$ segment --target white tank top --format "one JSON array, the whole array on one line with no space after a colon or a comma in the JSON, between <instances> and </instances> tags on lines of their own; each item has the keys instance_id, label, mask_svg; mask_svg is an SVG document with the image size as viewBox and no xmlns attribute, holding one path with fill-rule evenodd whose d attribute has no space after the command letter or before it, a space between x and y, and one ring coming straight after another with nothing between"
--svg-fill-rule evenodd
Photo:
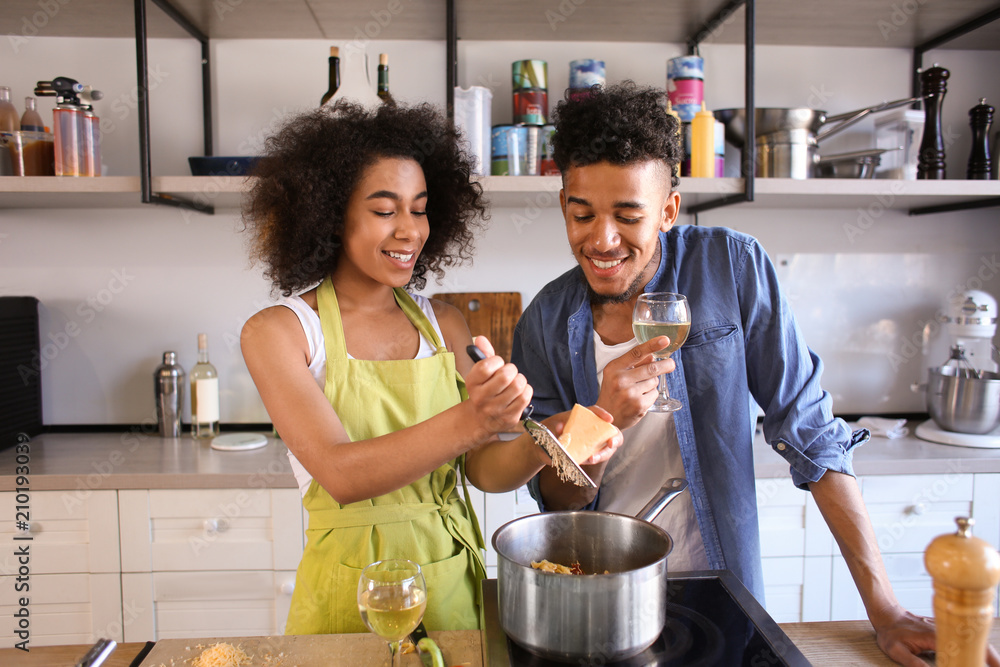
<instances>
[{"instance_id":1,"label":"white tank top","mask_svg":"<svg viewBox=\"0 0 1000 667\"><path fill-rule=\"evenodd\" d=\"M325 387L327 358L323 333L318 313L299 296L281 298L276 305L285 306L294 312L300 321L309 345L309 370L321 389ZM292 470L301 493L304 497L312 481L312 476L289 450L288 455ZM430 300L422 295L410 294L428 318L440 341L444 339ZM432 356L436 349L421 333L419 349L414 359L420 359Z\"/></svg>"},{"instance_id":2,"label":"white tank top","mask_svg":"<svg viewBox=\"0 0 1000 667\"><path fill-rule=\"evenodd\" d=\"M636 424L623 430L624 443L609 461L601 485L597 509L635 516L670 478L686 477L672 414L650 412ZM673 540L673 548L667 559L670 572L710 569L689 491L685 491L668 505L653 522L667 532ZM599 382L603 381L603 370L609 362L621 356L638 344L636 339L617 345L606 345L594 331L595 359Z\"/></svg>"}]
</instances>

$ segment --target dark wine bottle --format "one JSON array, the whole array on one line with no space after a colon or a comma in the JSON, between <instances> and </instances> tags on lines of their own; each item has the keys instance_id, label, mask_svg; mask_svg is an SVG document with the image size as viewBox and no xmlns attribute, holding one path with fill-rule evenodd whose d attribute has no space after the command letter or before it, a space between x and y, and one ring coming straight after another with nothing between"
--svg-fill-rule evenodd
<instances>
[{"instance_id":1,"label":"dark wine bottle","mask_svg":"<svg viewBox=\"0 0 1000 667\"><path fill-rule=\"evenodd\" d=\"M383 53L379 55L377 94L379 98L384 102L390 98L388 76L388 58L387 54Z\"/></svg>"},{"instance_id":2,"label":"dark wine bottle","mask_svg":"<svg viewBox=\"0 0 1000 667\"><path fill-rule=\"evenodd\" d=\"M340 85L340 67L339 48L335 46L330 47L329 66L329 80L328 89L321 99L321 106L325 105L336 92Z\"/></svg>"}]
</instances>

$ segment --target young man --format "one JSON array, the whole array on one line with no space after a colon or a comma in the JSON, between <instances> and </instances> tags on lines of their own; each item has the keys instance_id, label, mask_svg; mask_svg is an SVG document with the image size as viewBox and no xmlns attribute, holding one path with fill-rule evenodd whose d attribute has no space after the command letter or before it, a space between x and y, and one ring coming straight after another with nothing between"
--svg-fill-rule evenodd
<instances>
[{"instance_id":1,"label":"young man","mask_svg":"<svg viewBox=\"0 0 1000 667\"><path fill-rule=\"evenodd\" d=\"M600 488L593 492L560 482L549 466L531 481L531 490L543 510L588 508L634 514L670 477L686 477L690 489L662 513L658 523L675 538L670 570L729 568L762 600L763 592L752 451L756 403L764 408L764 434L774 450L788 461L795 484L812 492L847 561L883 651L902 665L924 665L914 654L934 647L933 624L902 609L892 592L852 470L851 449L867 439L867 432L852 433L845 422L833 417L830 396L820 387L821 361L804 343L766 253L752 237L721 228L673 227L681 205L674 168L681 158L676 121L663 110L662 92L628 83L596 91L587 99L561 102L556 111L555 159L564 180L560 196L570 247L579 265L543 288L526 310L515 330L512 360L534 389L535 416L546 417L571 408L572 404L598 405L612 414L626 441L608 462L586 467ZM638 345L632 332L632 312L639 293L679 292L688 298L693 318L689 338L670 360L654 361L652 353L667 345L663 337ZM678 413L646 413L657 396L657 375L667 373L669 394L685 405ZM1000 667L994 652L990 664Z\"/></svg>"}]
</instances>

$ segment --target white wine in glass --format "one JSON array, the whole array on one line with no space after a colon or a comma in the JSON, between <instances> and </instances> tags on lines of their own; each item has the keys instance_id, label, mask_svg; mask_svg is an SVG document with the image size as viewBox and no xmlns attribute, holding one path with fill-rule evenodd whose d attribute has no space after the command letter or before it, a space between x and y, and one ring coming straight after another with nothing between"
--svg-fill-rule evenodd
<instances>
[{"instance_id":1,"label":"white wine in glass","mask_svg":"<svg viewBox=\"0 0 1000 667\"><path fill-rule=\"evenodd\" d=\"M653 292L640 295L634 308L632 322L633 332L641 344L659 336L667 336L670 340L668 346L655 352L654 357L659 360L665 359L682 346L688 335L691 324L690 309L686 297L680 294L664 292ZM683 408L681 402L668 396L665 373L658 377L658 398L648 410L654 412L672 412Z\"/></svg>"},{"instance_id":2,"label":"white wine in glass","mask_svg":"<svg viewBox=\"0 0 1000 667\"><path fill-rule=\"evenodd\" d=\"M410 635L420 622L426 608L427 597L425 581L419 565L409 560L383 560L371 564L364 569L359 581L357 601L362 619L370 631L388 641L393 667L400 666L400 642Z\"/></svg>"}]
</instances>

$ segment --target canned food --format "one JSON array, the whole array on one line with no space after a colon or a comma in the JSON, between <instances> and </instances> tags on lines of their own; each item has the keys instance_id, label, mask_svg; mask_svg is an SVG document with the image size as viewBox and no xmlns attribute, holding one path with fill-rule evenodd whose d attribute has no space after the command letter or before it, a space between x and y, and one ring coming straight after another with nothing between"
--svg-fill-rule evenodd
<instances>
[{"instance_id":1,"label":"canned food","mask_svg":"<svg viewBox=\"0 0 1000 667\"><path fill-rule=\"evenodd\" d=\"M683 56L668 60L667 68L667 92L669 101L683 122L690 122L701 108L704 97L704 66L703 59L698 56Z\"/></svg>"},{"instance_id":2,"label":"canned food","mask_svg":"<svg viewBox=\"0 0 1000 667\"><path fill-rule=\"evenodd\" d=\"M543 60L531 59L512 62L512 86L514 91L521 89L547 89L547 62Z\"/></svg>"},{"instance_id":3,"label":"canned food","mask_svg":"<svg viewBox=\"0 0 1000 667\"><path fill-rule=\"evenodd\" d=\"M530 125L543 125L547 120L548 112L547 91L543 89L523 89L513 91L513 119L515 123L522 123Z\"/></svg>"},{"instance_id":4,"label":"canned food","mask_svg":"<svg viewBox=\"0 0 1000 667\"><path fill-rule=\"evenodd\" d=\"M606 81L605 74L605 64L603 60L588 59L572 60L570 63L569 88L577 90L588 89L595 85L604 85Z\"/></svg>"},{"instance_id":5,"label":"canned food","mask_svg":"<svg viewBox=\"0 0 1000 667\"><path fill-rule=\"evenodd\" d=\"M668 60L667 67L667 75L668 79L678 79L687 78L704 79L704 60L699 56L682 56Z\"/></svg>"},{"instance_id":6,"label":"canned food","mask_svg":"<svg viewBox=\"0 0 1000 667\"><path fill-rule=\"evenodd\" d=\"M526 126L520 125L499 125L493 127L491 133L491 175L523 175L527 173L527 163L526 165L528 139Z\"/></svg>"},{"instance_id":7,"label":"canned food","mask_svg":"<svg viewBox=\"0 0 1000 667\"><path fill-rule=\"evenodd\" d=\"M549 175L559 175L560 173L554 159L553 140L555 133L555 125L546 125L542 127L542 153L539 173L544 176Z\"/></svg>"}]
</instances>

